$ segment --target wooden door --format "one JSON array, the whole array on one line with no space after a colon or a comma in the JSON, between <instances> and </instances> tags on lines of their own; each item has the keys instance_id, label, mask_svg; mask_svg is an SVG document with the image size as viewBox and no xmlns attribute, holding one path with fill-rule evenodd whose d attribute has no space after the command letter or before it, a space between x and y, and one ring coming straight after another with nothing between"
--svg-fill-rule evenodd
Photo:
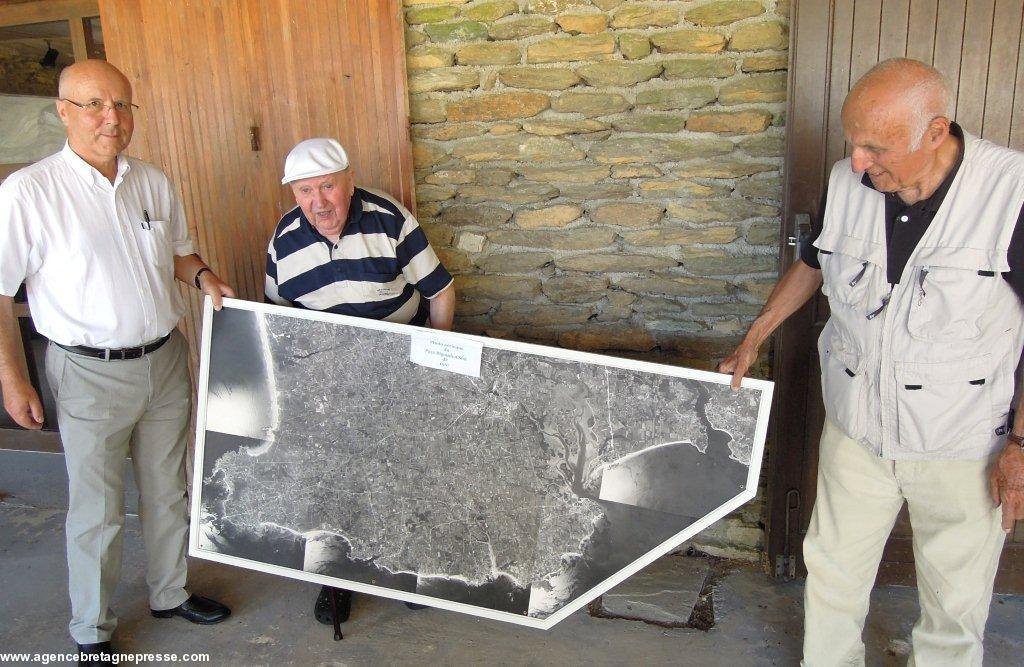
<instances>
[{"instance_id":1,"label":"wooden door","mask_svg":"<svg viewBox=\"0 0 1024 667\"><path fill-rule=\"evenodd\" d=\"M269 235L281 214L295 205L289 189L280 185L285 155L298 141L315 136L337 137L347 149L359 185L387 190L411 209L414 203L411 146L409 131L401 5L393 0L192 0L100 0L108 60L123 70L132 83L137 104L136 135L128 152L164 168L181 193L192 234L202 256L245 299L262 300L265 253ZM196 290L183 288L192 304L185 323L191 341L197 340L200 312Z\"/></svg>"},{"instance_id":2,"label":"wooden door","mask_svg":"<svg viewBox=\"0 0 1024 667\"><path fill-rule=\"evenodd\" d=\"M1021 43L1024 0L798 0L794 7L791 29L791 58L783 228L781 246L783 271L795 260L793 245L819 206L831 165L848 154L840 122L841 105L852 84L874 64L889 57L906 56L930 63L946 75L956 96L954 118L967 131L1000 144L1024 150L1024 50ZM776 338L774 374L777 386L769 480L768 558L777 576L790 576L803 572L801 545L814 503L818 442L824 419L815 342L828 316L826 300L819 294L782 327ZM879 582L913 583L913 565L909 524L904 510L899 519L884 553L879 573ZM1019 522L1006 544L996 585L998 591L1024 592L1024 522Z\"/></svg>"}]
</instances>

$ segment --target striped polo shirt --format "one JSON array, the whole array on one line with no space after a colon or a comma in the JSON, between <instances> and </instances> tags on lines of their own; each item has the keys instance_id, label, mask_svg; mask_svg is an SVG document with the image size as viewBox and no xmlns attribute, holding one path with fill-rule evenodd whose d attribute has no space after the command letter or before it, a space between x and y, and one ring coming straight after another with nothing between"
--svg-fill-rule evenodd
<instances>
[{"instance_id":1,"label":"striped polo shirt","mask_svg":"<svg viewBox=\"0 0 1024 667\"><path fill-rule=\"evenodd\" d=\"M337 245L320 234L297 206L281 217L269 244L266 265L265 296L268 301L279 304L366 318L419 325L426 324L429 313L428 301L451 284L452 277L440 262L415 218L406 208L385 193L355 187L346 224Z\"/></svg>"}]
</instances>

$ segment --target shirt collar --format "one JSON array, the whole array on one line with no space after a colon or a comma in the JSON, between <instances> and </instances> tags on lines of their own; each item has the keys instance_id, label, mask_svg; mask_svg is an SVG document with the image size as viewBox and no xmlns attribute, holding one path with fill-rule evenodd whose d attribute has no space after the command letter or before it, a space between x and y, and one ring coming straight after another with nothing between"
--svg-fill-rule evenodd
<instances>
[{"instance_id":1,"label":"shirt collar","mask_svg":"<svg viewBox=\"0 0 1024 667\"><path fill-rule=\"evenodd\" d=\"M962 128L955 122L950 123L950 134L958 140L958 152L954 164L942 182L928 199L914 204L915 206L929 209L933 212L937 211L957 174L963 160L965 145L965 140ZM861 180L861 184L875 191L876 189L865 171ZM898 198L898 193L884 193L887 198Z\"/></svg>"},{"instance_id":2,"label":"shirt collar","mask_svg":"<svg viewBox=\"0 0 1024 667\"><path fill-rule=\"evenodd\" d=\"M105 177L70 148L69 142L65 141L61 154L73 171L86 181L95 185L111 184ZM117 187L130 168L128 161L123 155L117 155L117 171L114 182L112 187Z\"/></svg>"}]
</instances>

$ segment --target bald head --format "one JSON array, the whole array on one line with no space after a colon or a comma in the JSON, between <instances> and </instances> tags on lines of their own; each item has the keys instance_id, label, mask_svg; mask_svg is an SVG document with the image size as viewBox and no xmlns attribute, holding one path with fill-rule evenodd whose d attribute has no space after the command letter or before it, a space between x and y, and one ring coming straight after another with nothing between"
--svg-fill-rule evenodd
<instances>
[{"instance_id":1,"label":"bald head","mask_svg":"<svg viewBox=\"0 0 1024 667\"><path fill-rule=\"evenodd\" d=\"M119 69L105 60L90 59L73 63L62 70L58 81L58 96L62 98L74 95L75 91L84 83L99 79L111 82L116 82L128 91L130 102L131 88L130 82Z\"/></svg>"},{"instance_id":2,"label":"bald head","mask_svg":"<svg viewBox=\"0 0 1024 667\"><path fill-rule=\"evenodd\" d=\"M76 154L111 180L116 173L116 158L130 143L134 126L131 85L126 77L114 66L103 60L86 60L70 65L62 71L59 81L59 99L56 104L58 113L67 130L69 146Z\"/></svg>"},{"instance_id":3,"label":"bald head","mask_svg":"<svg viewBox=\"0 0 1024 667\"><path fill-rule=\"evenodd\" d=\"M950 97L948 85L940 72L920 61L904 58L893 58L878 63L856 82L844 102L843 117L854 116L873 125L897 126L903 129L911 144L911 149L917 149L933 118L948 118Z\"/></svg>"}]
</instances>

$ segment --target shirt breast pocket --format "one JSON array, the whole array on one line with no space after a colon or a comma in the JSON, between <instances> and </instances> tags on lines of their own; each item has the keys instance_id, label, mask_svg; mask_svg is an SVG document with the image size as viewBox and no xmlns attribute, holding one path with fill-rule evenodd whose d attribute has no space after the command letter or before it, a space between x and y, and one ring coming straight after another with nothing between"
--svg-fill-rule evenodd
<instances>
[{"instance_id":1,"label":"shirt breast pocket","mask_svg":"<svg viewBox=\"0 0 1024 667\"><path fill-rule=\"evenodd\" d=\"M139 248L143 259L147 264L165 268L173 265L173 250L170 235L170 222L162 220L152 220L140 226L136 233L136 237L139 241Z\"/></svg>"},{"instance_id":2,"label":"shirt breast pocket","mask_svg":"<svg viewBox=\"0 0 1024 667\"><path fill-rule=\"evenodd\" d=\"M365 273L361 285L361 291L364 298L369 301L377 301L395 298L401 295L405 283L401 276L388 273Z\"/></svg>"}]
</instances>

